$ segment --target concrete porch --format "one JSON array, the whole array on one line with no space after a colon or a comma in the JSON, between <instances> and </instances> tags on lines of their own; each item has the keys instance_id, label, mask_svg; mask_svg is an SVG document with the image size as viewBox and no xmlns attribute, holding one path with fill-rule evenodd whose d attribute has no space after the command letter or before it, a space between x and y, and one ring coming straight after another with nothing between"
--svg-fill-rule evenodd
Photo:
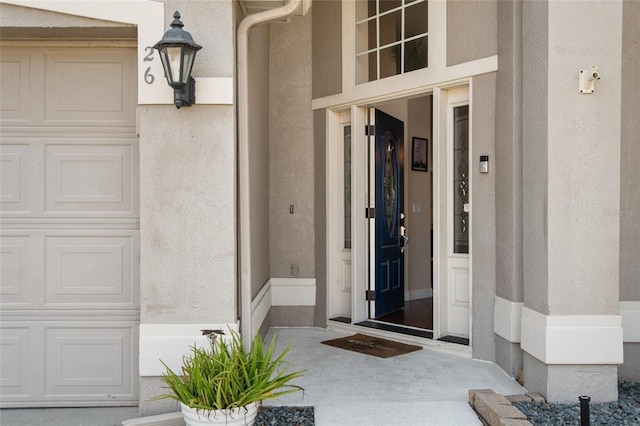
<instances>
[{"instance_id":1,"label":"concrete porch","mask_svg":"<svg viewBox=\"0 0 640 426\"><path fill-rule=\"evenodd\" d=\"M278 350L283 348L293 340L293 349L288 359L294 369L304 369L307 373L295 383L305 388L304 395L298 393L286 396L276 401L265 401L265 405L302 405L315 407L315 420L317 426L406 425L481 425L477 416L468 403L468 390L488 388L505 395L525 393L524 389L493 363L475 360L438 347L426 346L422 350L391 358L383 359L335 348L320 343L325 340L340 337L351 333L315 328L276 328L269 330L268 340L275 334ZM116 426L126 419L135 418L135 407L121 408L41 409L9 409L0 411L0 423L4 425L30 426ZM359 329L360 333L367 334L367 329Z\"/></svg>"}]
</instances>

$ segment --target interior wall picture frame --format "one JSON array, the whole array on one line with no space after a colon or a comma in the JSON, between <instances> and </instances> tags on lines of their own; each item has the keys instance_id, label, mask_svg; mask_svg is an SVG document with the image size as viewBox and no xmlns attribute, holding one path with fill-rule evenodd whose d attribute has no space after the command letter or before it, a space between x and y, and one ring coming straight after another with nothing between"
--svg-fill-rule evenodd
<instances>
[{"instance_id":1,"label":"interior wall picture frame","mask_svg":"<svg viewBox=\"0 0 640 426\"><path fill-rule=\"evenodd\" d=\"M412 137L412 150L411 169L415 171L419 171L428 172L428 139L424 138L416 137Z\"/></svg>"}]
</instances>

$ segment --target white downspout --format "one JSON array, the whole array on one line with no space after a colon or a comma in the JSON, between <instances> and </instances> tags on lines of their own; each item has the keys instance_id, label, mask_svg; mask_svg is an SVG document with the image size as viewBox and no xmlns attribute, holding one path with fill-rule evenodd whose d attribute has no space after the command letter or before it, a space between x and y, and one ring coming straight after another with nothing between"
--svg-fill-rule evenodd
<instances>
[{"instance_id":1,"label":"white downspout","mask_svg":"<svg viewBox=\"0 0 640 426\"><path fill-rule=\"evenodd\" d=\"M237 97L238 107L238 150L240 222L240 252L241 308L241 333L243 341L248 345L255 332L252 328L251 317L251 240L249 201L250 192L249 171L249 144L248 135L249 131L248 110L248 41L250 29L256 25L288 17L296 11L302 0L289 0L287 4L282 7L250 15L243 19L237 29L237 67L238 89Z\"/></svg>"}]
</instances>

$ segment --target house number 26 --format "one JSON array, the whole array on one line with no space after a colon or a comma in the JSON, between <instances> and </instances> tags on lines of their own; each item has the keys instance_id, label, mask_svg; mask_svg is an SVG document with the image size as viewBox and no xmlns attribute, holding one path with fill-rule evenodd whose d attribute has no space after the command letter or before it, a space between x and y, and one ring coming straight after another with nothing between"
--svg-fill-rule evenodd
<instances>
[{"instance_id":1,"label":"house number 26","mask_svg":"<svg viewBox=\"0 0 640 426\"><path fill-rule=\"evenodd\" d=\"M146 68L144 75L144 79L147 84L151 84L154 82L155 78L153 74L151 74L151 66L150 66ZM153 47L149 46L145 46L145 52L148 52L146 56L143 59L144 62L149 62L153 61L154 57L153 56L154 51Z\"/></svg>"}]
</instances>

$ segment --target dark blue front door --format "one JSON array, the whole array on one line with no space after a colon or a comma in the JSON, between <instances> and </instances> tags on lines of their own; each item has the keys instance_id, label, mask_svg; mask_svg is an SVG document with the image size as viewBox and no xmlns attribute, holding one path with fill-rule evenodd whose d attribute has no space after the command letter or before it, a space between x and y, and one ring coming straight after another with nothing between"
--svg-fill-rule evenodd
<instances>
[{"instance_id":1,"label":"dark blue front door","mask_svg":"<svg viewBox=\"0 0 640 426\"><path fill-rule=\"evenodd\" d=\"M403 148L403 122L379 110L375 110L375 313L374 317L379 318L402 308L404 304L404 256L402 248L403 240L400 229L403 224L404 197L403 174L404 153Z\"/></svg>"}]
</instances>

